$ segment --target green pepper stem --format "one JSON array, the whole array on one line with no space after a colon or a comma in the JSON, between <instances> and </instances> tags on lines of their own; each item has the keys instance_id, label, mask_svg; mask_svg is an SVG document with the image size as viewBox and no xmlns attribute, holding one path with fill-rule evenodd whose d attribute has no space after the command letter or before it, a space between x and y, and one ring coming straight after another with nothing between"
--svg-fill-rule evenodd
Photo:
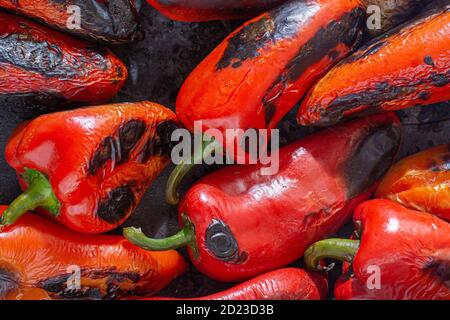
<instances>
[{"instance_id":1,"label":"green pepper stem","mask_svg":"<svg viewBox=\"0 0 450 320\"><path fill-rule=\"evenodd\" d=\"M173 236L162 239L153 239L146 236L140 229L132 227L128 228L124 228L123 234L126 239L132 243L146 250L153 251L163 251L175 249L190 245L193 241L195 237L191 227L187 226L179 232Z\"/></svg>"},{"instance_id":2,"label":"green pepper stem","mask_svg":"<svg viewBox=\"0 0 450 320\"><path fill-rule=\"evenodd\" d=\"M166 202L172 205L177 205L180 199L177 190L185 176L194 168L197 163L202 163L203 159L209 156L220 147L215 139L212 138L209 140L202 139L202 144L200 148L197 148L193 154L189 163L184 162L180 162L172 172L168 180L166 187Z\"/></svg>"},{"instance_id":3,"label":"green pepper stem","mask_svg":"<svg viewBox=\"0 0 450 320\"><path fill-rule=\"evenodd\" d=\"M352 262L354 257L357 253L360 245L360 241L356 240L342 239L327 239L315 243L308 248L305 253L304 258L306 266L311 270L320 271L328 270L330 268L325 268L321 266L321 261L325 259L332 259L342 261Z\"/></svg>"},{"instance_id":4,"label":"green pepper stem","mask_svg":"<svg viewBox=\"0 0 450 320\"><path fill-rule=\"evenodd\" d=\"M25 191L11 203L0 218L0 226L6 226L14 224L20 217L28 211L33 210L39 207L42 207L55 216L59 214L61 206L53 191L50 183L48 179L45 175L38 171L26 168L24 172L21 176L28 185L27 191Z\"/></svg>"}]
</instances>

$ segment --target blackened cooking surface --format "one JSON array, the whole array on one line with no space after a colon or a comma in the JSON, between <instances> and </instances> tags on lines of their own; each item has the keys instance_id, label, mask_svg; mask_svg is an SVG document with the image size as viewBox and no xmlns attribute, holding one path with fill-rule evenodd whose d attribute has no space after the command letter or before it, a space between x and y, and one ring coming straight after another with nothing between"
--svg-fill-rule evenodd
<instances>
[{"instance_id":1,"label":"blackened cooking surface","mask_svg":"<svg viewBox=\"0 0 450 320\"><path fill-rule=\"evenodd\" d=\"M146 4L142 8L143 27L147 34L146 39L138 44L113 47L113 49L129 67L130 77L125 87L119 94L115 101L134 101L149 100L158 102L174 109L177 93L184 79L199 62L239 24L239 22L181 23L167 20ZM405 133L401 151L401 157L423 150L432 146L450 142L450 102L438 105L398 112L404 124ZM178 228L176 208L165 204L163 192L171 166L155 182L142 201L136 212L125 225L139 226L150 236L160 237L175 233ZM164 290L162 294L182 296L198 296L221 290L230 286L212 281L192 270ZM0 159L0 204L7 204L20 193L14 172L6 165L3 155ZM0 113L0 148L3 152L7 139L17 124L23 120L20 115L7 111L7 106L2 105ZM312 128L299 128L295 122L295 111L291 113L280 125L283 144L313 132ZM212 168L200 168L190 179L186 179L184 189L196 179ZM348 226L341 234L348 234L352 227Z\"/></svg>"}]
</instances>

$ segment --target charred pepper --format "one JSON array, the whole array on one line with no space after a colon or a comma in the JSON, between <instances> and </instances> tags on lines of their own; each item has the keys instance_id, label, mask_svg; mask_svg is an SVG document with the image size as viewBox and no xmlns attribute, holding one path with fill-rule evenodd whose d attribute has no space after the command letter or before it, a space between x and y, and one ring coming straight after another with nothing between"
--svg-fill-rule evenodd
<instances>
[{"instance_id":1,"label":"charred pepper","mask_svg":"<svg viewBox=\"0 0 450 320\"><path fill-rule=\"evenodd\" d=\"M192 260L196 268L211 278L223 281L240 281L282 267L302 257L304 252L309 245L334 233L350 218L355 207L370 197L378 181L391 165L400 145L401 127L395 115L385 114L351 122L313 135L280 149L279 156L279 172L273 175L262 175L262 169L267 167L260 164L226 167L203 178L190 189L179 206L179 216L183 229L175 236L165 239L149 239L137 228L125 228L124 234L131 242L150 250L162 250L187 246Z\"/></svg>"},{"instance_id":2,"label":"charred pepper","mask_svg":"<svg viewBox=\"0 0 450 320\"><path fill-rule=\"evenodd\" d=\"M177 127L176 116L172 111L157 104L148 102L124 103L86 108L40 116L36 119L19 127L10 139L6 148L6 161L17 171L24 193L14 200L2 216L0 224L9 225L15 222L25 211L36 209L46 215L54 217L57 221L73 230L85 233L99 233L109 231L123 223L135 208L153 180L169 162L171 132Z\"/></svg>"}]
</instances>

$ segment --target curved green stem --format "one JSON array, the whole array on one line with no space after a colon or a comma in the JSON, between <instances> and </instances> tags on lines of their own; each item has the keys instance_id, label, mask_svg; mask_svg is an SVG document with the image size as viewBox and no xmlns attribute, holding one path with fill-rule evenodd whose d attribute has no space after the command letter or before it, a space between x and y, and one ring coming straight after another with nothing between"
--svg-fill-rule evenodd
<instances>
[{"instance_id":1,"label":"curved green stem","mask_svg":"<svg viewBox=\"0 0 450 320\"><path fill-rule=\"evenodd\" d=\"M184 218L185 227L175 235L162 239L153 239L146 236L140 229L132 227L128 228L124 228L123 234L126 239L132 243L146 250L153 251L163 251L177 249L186 246L191 246L195 247L195 229L192 223L186 218Z\"/></svg>"},{"instance_id":2,"label":"curved green stem","mask_svg":"<svg viewBox=\"0 0 450 320\"><path fill-rule=\"evenodd\" d=\"M327 239L315 243L308 248L305 253L304 257L305 263L308 268L312 270L321 271L327 270L330 268L325 268L321 266L321 261L325 259L332 259L342 261L352 262L353 258L357 253L360 245L360 241L356 240L342 239Z\"/></svg>"},{"instance_id":3,"label":"curved green stem","mask_svg":"<svg viewBox=\"0 0 450 320\"><path fill-rule=\"evenodd\" d=\"M26 168L24 172L21 176L28 186L27 190L25 191L11 203L0 218L0 226L6 226L14 224L22 215L28 211L41 207L45 209L52 214L56 216L59 214L61 206L53 191L50 183L48 179L45 175L38 171Z\"/></svg>"},{"instance_id":4,"label":"curved green stem","mask_svg":"<svg viewBox=\"0 0 450 320\"><path fill-rule=\"evenodd\" d=\"M176 166L169 177L166 187L166 200L169 204L173 205L177 205L179 201L179 196L177 190L183 179L195 166L197 164L201 164L204 158L208 157L210 155L220 147L217 142L217 141L212 138L209 140L202 139L202 144L200 147L196 147L190 161L188 163L182 162Z\"/></svg>"}]
</instances>

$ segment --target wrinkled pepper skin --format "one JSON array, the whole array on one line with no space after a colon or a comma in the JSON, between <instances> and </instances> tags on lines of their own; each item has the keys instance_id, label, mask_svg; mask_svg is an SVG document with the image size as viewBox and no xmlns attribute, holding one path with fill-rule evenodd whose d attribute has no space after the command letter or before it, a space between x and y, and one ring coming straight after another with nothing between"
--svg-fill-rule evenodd
<instances>
[{"instance_id":1,"label":"wrinkled pepper skin","mask_svg":"<svg viewBox=\"0 0 450 320\"><path fill-rule=\"evenodd\" d=\"M376 196L380 198L386 198L400 203L409 208L434 214L443 219L450 221L450 144L439 146L408 157L404 159L392 167L385 176L377 189Z\"/></svg>"},{"instance_id":2,"label":"wrinkled pepper skin","mask_svg":"<svg viewBox=\"0 0 450 320\"><path fill-rule=\"evenodd\" d=\"M86 233L100 233L110 231L124 222L138 204L151 183L170 161L170 134L177 127L176 116L172 111L157 104L148 102L124 103L85 108L40 116L36 119L19 127L10 139L6 147L5 157L9 165L15 169L24 190L30 187L30 182L23 179L27 169L36 170L47 177L60 208L54 213L56 221L76 231ZM50 215L41 205L37 211Z\"/></svg>"},{"instance_id":3,"label":"wrinkled pepper skin","mask_svg":"<svg viewBox=\"0 0 450 320\"><path fill-rule=\"evenodd\" d=\"M196 22L216 20L223 20L255 17L257 14L272 8L286 1L287 0L267 0L263 1L257 0L174 0L170 1L162 0L147 0L150 5L151 5L167 17L174 20L189 22Z\"/></svg>"},{"instance_id":4,"label":"wrinkled pepper skin","mask_svg":"<svg viewBox=\"0 0 450 320\"><path fill-rule=\"evenodd\" d=\"M0 7L34 19L65 32L81 37L100 42L114 44L130 42L142 39L144 35L139 26L139 16L138 12L141 0L67 0L63 1L53 0L0 0ZM74 24L80 22L79 27Z\"/></svg>"},{"instance_id":5,"label":"wrinkled pepper skin","mask_svg":"<svg viewBox=\"0 0 450 320\"><path fill-rule=\"evenodd\" d=\"M328 285L326 277L322 276L317 273L308 272L297 268L286 268L269 272L222 292L203 297L190 299L152 298L148 298L144 300L322 300L326 299L328 292Z\"/></svg>"},{"instance_id":6,"label":"wrinkled pepper skin","mask_svg":"<svg viewBox=\"0 0 450 320\"><path fill-rule=\"evenodd\" d=\"M55 107L70 103L74 104L83 103L95 104L107 102L118 92L123 85L128 75L126 67L112 52L106 49L97 49L91 44L83 40L79 40L24 19L10 14L0 13L0 100L1 104L15 105L17 111L31 104L36 104L43 107Z\"/></svg>"},{"instance_id":7,"label":"wrinkled pepper skin","mask_svg":"<svg viewBox=\"0 0 450 320\"><path fill-rule=\"evenodd\" d=\"M67 298L88 299L115 299L129 297L144 297L153 294L163 288L171 281L186 270L187 265L182 257L176 251L158 252L149 252L132 245L121 236L105 235L87 235L79 234L47 221L40 217L30 214L25 214L14 226L8 227L0 232L0 299L25 299L29 300L44 299L63 299ZM81 289L67 288L67 282L75 273L75 266L79 268L81 279ZM0 206L0 213L5 210L6 206Z\"/></svg>"},{"instance_id":8,"label":"wrinkled pepper skin","mask_svg":"<svg viewBox=\"0 0 450 320\"><path fill-rule=\"evenodd\" d=\"M370 9L370 6L378 6L381 10L381 29L368 29L369 33L373 36L381 35L383 33L399 25L415 16L420 13L424 6L433 1L431 0L362 0L363 3ZM372 12L371 10L368 11Z\"/></svg>"},{"instance_id":9,"label":"wrinkled pepper skin","mask_svg":"<svg viewBox=\"0 0 450 320\"><path fill-rule=\"evenodd\" d=\"M176 110L179 118L187 129L194 131L194 121L202 121L202 130L219 129L225 137L225 129L273 129L287 112L293 108L307 90L332 66L348 54L359 43L364 23L365 11L358 0L306 0L288 2L250 21L234 32L217 47L190 75L182 87L177 100ZM225 141L228 154L240 158L234 147L241 144L234 136Z\"/></svg>"},{"instance_id":10,"label":"wrinkled pepper skin","mask_svg":"<svg viewBox=\"0 0 450 320\"><path fill-rule=\"evenodd\" d=\"M362 226L361 232L362 236L359 249L352 263L353 274L349 278L343 276L337 284L334 291L336 299L342 300L355 299L412 300L450 300L450 288L449 284L450 268L450 224L432 215L407 209L396 203L388 200L379 199L366 202L357 208L354 218L358 226ZM366 284L373 273L369 272L371 266L379 266L381 289L368 289Z\"/></svg>"},{"instance_id":11,"label":"wrinkled pepper skin","mask_svg":"<svg viewBox=\"0 0 450 320\"><path fill-rule=\"evenodd\" d=\"M298 121L303 125L331 125L349 117L362 116L377 112L397 110L413 107L419 105L426 105L450 100L450 44L448 40L450 35L450 5L448 1L445 6L437 7L427 15L419 18L377 39L361 49L343 61L320 80L303 101L298 116Z\"/></svg>"},{"instance_id":12,"label":"wrinkled pepper skin","mask_svg":"<svg viewBox=\"0 0 450 320\"><path fill-rule=\"evenodd\" d=\"M279 170L274 176L261 174L262 164L226 167L203 178L188 191L179 206L180 223L185 227L181 232L189 235L189 253L196 268L213 279L230 282L244 280L284 266L302 257L305 250L312 243L333 234L350 218L356 205L369 198L378 181L391 165L399 147L401 138L401 127L395 115L387 114L351 122L332 129L328 129L280 149ZM153 241L149 244L137 229L129 228L123 233L130 241L145 248L154 250Z\"/></svg>"}]
</instances>

